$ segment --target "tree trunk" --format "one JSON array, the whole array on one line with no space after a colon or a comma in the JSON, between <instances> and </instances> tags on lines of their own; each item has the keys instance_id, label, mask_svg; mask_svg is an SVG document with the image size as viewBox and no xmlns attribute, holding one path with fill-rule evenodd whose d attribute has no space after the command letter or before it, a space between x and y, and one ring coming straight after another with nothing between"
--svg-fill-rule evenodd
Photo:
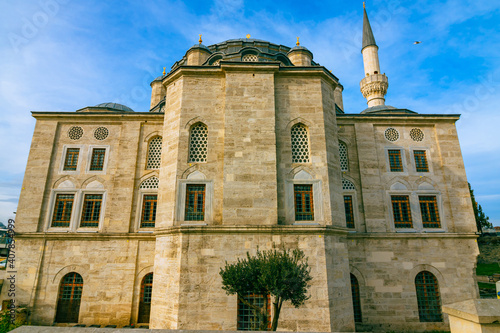
<instances>
[{"instance_id":1,"label":"tree trunk","mask_svg":"<svg viewBox=\"0 0 500 333\"><path fill-rule=\"evenodd\" d=\"M277 329L279 316L281 309L283 301L284 300L280 297L277 297L275 303L273 303L274 312L272 324L271 331L276 331Z\"/></svg>"}]
</instances>

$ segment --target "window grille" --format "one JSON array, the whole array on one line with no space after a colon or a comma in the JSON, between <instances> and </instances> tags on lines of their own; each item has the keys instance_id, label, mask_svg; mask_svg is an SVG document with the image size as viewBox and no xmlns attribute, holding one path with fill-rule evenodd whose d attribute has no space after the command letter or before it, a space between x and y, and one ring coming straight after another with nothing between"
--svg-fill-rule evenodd
<instances>
[{"instance_id":1,"label":"window grille","mask_svg":"<svg viewBox=\"0 0 500 333\"><path fill-rule=\"evenodd\" d=\"M190 134L189 158L189 162L206 162L207 154L208 130L207 126L202 123L197 123L191 127Z\"/></svg>"},{"instance_id":2,"label":"window grille","mask_svg":"<svg viewBox=\"0 0 500 333\"><path fill-rule=\"evenodd\" d=\"M105 155L106 149L104 148L94 148L92 151L91 163L90 168L91 171L101 171L103 170Z\"/></svg>"},{"instance_id":3,"label":"window grille","mask_svg":"<svg viewBox=\"0 0 500 333\"><path fill-rule=\"evenodd\" d=\"M98 227L99 223L100 213L102 201L102 194L86 194L84 200L81 220L80 227Z\"/></svg>"},{"instance_id":4,"label":"window grille","mask_svg":"<svg viewBox=\"0 0 500 333\"><path fill-rule=\"evenodd\" d=\"M424 137L424 134L422 130L418 128L413 128L410 132L410 136L413 140L418 142L423 141Z\"/></svg>"},{"instance_id":5,"label":"window grille","mask_svg":"<svg viewBox=\"0 0 500 333\"><path fill-rule=\"evenodd\" d=\"M412 228L412 222L409 198L408 196L391 196L393 211L395 227L398 228Z\"/></svg>"},{"instance_id":6,"label":"window grille","mask_svg":"<svg viewBox=\"0 0 500 333\"><path fill-rule=\"evenodd\" d=\"M153 280L153 273L149 273L142 279L139 306L138 323L149 323L150 319L150 314L152 294Z\"/></svg>"},{"instance_id":7,"label":"window grille","mask_svg":"<svg viewBox=\"0 0 500 333\"><path fill-rule=\"evenodd\" d=\"M188 184L186 187L186 194L185 217L185 221L203 221L204 219L205 193L205 184L195 185Z\"/></svg>"},{"instance_id":8,"label":"window grille","mask_svg":"<svg viewBox=\"0 0 500 333\"><path fill-rule=\"evenodd\" d=\"M57 194L55 202L53 215L51 227L69 227L70 225L72 211L74 200L74 194Z\"/></svg>"},{"instance_id":9,"label":"window grille","mask_svg":"<svg viewBox=\"0 0 500 333\"><path fill-rule=\"evenodd\" d=\"M345 215L346 219L346 226L349 228L355 228L354 219L353 204L353 200L351 195L345 195L344 198Z\"/></svg>"},{"instance_id":10,"label":"window grille","mask_svg":"<svg viewBox=\"0 0 500 333\"><path fill-rule=\"evenodd\" d=\"M147 164L146 168L149 169L159 169L161 164L162 142L162 137L158 136L150 140L148 150Z\"/></svg>"},{"instance_id":11,"label":"window grille","mask_svg":"<svg viewBox=\"0 0 500 333\"><path fill-rule=\"evenodd\" d=\"M443 321L441 309L441 303L439 289L437 280L433 274L427 271L422 271L416 276L415 281L419 315L420 322L441 322Z\"/></svg>"},{"instance_id":12,"label":"window grille","mask_svg":"<svg viewBox=\"0 0 500 333\"><path fill-rule=\"evenodd\" d=\"M294 185L295 209L295 221L310 221L314 220L313 197L312 185Z\"/></svg>"},{"instance_id":13,"label":"window grille","mask_svg":"<svg viewBox=\"0 0 500 333\"><path fill-rule=\"evenodd\" d=\"M353 302L354 318L355 322L362 322L362 318L361 307L360 297L359 284L357 278L352 274L350 274L351 286L352 298Z\"/></svg>"},{"instance_id":14,"label":"window grille","mask_svg":"<svg viewBox=\"0 0 500 333\"><path fill-rule=\"evenodd\" d=\"M347 190L355 190L355 186L354 185L350 180L343 178L342 181L342 186L344 191Z\"/></svg>"},{"instance_id":15,"label":"window grille","mask_svg":"<svg viewBox=\"0 0 500 333\"><path fill-rule=\"evenodd\" d=\"M77 168L78 159L79 155L79 148L68 148L66 151L66 155L65 157L63 170L68 171L75 171Z\"/></svg>"},{"instance_id":16,"label":"window grille","mask_svg":"<svg viewBox=\"0 0 500 333\"><path fill-rule=\"evenodd\" d=\"M387 128L384 134L386 139L389 141L394 142L398 140L400 136L398 131L396 129L392 128Z\"/></svg>"},{"instance_id":17,"label":"window grille","mask_svg":"<svg viewBox=\"0 0 500 333\"><path fill-rule=\"evenodd\" d=\"M418 172L429 172L428 164L426 156L426 151L424 150L415 150L414 153L413 151L414 155L416 170Z\"/></svg>"},{"instance_id":18,"label":"window grille","mask_svg":"<svg viewBox=\"0 0 500 333\"><path fill-rule=\"evenodd\" d=\"M341 171L348 171L348 156L347 147L345 143L341 142L339 142L339 152Z\"/></svg>"},{"instance_id":19,"label":"window grille","mask_svg":"<svg viewBox=\"0 0 500 333\"><path fill-rule=\"evenodd\" d=\"M223 59L218 58L220 59L216 59L212 64L212 66L219 66L220 65L220 61Z\"/></svg>"},{"instance_id":20,"label":"window grille","mask_svg":"<svg viewBox=\"0 0 500 333\"><path fill-rule=\"evenodd\" d=\"M77 140L81 138L83 135L83 130L81 127L77 126L74 126L70 128L68 132L68 137L73 140Z\"/></svg>"},{"instance_id":21,"label":"window grille","mask_svg":"<svg viewBox=\"0 0 500 333\"><path fill-rule=\"evenodd\" d=\"M292 157L292 163L309 163L309 147L308 132L306 126L302 124L297 124L292 127L291 132Z\"/></svg>"},{"instance_id":22,"label":"window grille","mask_svg":"<svg viewBox=\"0 0 500 333\"><path fill-rule=\"evenodd\" d=\"M256 306L261 308L266 306L267 318L259 314L252 308L241 301L238 296L238 307L237 330L252 331L260 331L261 321L267 321L267 330L270 330L271 326L271 307L270 295L254 294L249 294L243 297L246 301ZM264 303L267 301L267 304Z\"/></svg>"},{"instance_id":23,"label":"window grille","mask_svg":"<svg viewBox=\"0 0 500 333\"><path fill-rule=\"evenodd\" d=\"M140 228L147 227L155 227L155 223L157 208L157 196L156 194L152 195L143 195L143 203L141 217L141 223Z\"/></svg>"},{"instance_id":24,"label":"window grille","mask_svg":"<svg viewBox=\"0 0 500 333\"><path fill-rule=\"evenodd\" d=\"M401 150L388 150L389 157L390 171L393 172L403 172L403 168L401 154Z\"/></svg>"},{"instance_id":25,"label":"window grille","mask_svg":"<svg viewBox=\"0 0 500 333\"><path fill-rule=\"evenodd\" d=\"M107 138L109 134L109 130L105 127L98 127L94 132L94 137L98 140L103 140Z\"/></svg>"},{"instance_id":26,"label":"window grille","mask_svg":"<svg viewBox=\"0 0 500 333\"><path fill-rule=\"evenodd\" d=\"M258 62L258 56L254 54L247 54L243 56L242 59L243 62Z\"/></svg>"},{"instance_id":27,"label":"window grille","mask_svg":"<svg viewBox=\"0 0 500 333\"><path fill-rule=\"evenodd\" d=\"M153 176L149 178L148 178L141 183L140 188L141 189L157 189L159 184L159 180L157 177Z\"/></svg>"},{"instance_id":28,"label":"window grille","mask_svg":"<svg viewBox=\"0 0 500 333\"><path fill-rule=\"evenodd\" d=\"M65 275L62 280L60 285L58 301L55 321L59 323L77 323L78 321L80 304L83 288L83 280L80 274L73 272Z\"/></svg>"},{"instance_id":29,"label":"window grille","mask_svg":"<svg viewBox=\"0 0 500 333\"><path fill-rule=\"evenodd\" d=\"M420 209L421 211L423 226L425 228L441 228L440 222L436 196L419 196Z\"/></svg>"}]
</instances>

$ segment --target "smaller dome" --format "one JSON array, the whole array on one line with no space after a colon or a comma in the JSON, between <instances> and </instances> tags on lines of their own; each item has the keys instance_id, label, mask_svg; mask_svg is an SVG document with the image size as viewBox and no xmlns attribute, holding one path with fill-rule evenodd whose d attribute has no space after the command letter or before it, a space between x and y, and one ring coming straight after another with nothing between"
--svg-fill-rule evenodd
<instances>
[{"instance_id":1,"label":"smaller dome","mask_svg":"<svg viewBox=\"0 0 500 333\"><path fill-rule=\"evenodd\" d=\"M196 44L191 47L188 51L189 52L191 50L197 49L201 49L203 50L211 53L211 52L208 47L200 43L198 44Z\"/></svg>"},{"instance_id":2,"label":"smaller dome","mask_svg":"<svg viewBox=\"0 0 500 333\"><path fill-rule=\"evenodd\" d=\"M120 111L130 112L134 112L134 110L126 106L121 104L108 102L109 103L102 103L95 106L97 108L106 108L115 110Z\"/></svg>"},{"instance_id":3,"label":"smaller dome","mask_svg":"<svg viewBox=\"0 0 500 333\"><path fill-rule=\"evenodd\" d=\"M298 45L294 47L290 50L290 52L298 50L304 50L310 52L307 48L303 46Z\"/></svg>"}]
</instances>

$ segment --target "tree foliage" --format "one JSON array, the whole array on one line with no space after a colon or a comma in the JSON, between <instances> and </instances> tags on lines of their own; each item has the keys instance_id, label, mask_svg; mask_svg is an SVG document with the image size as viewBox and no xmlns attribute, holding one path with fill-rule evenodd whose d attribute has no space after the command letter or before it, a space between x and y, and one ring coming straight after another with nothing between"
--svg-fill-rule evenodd
<instances>
[{"instance_id":1,"label":"tree foliage","mask_svg":"<svg viewBox=\"0 0 500 333\"><path fill-rule=\"evenodd\" d=\"M255 256L251 256L247 251L246 259L239 259L233 264L226 263L225 267L220 269L220 274L222 278L223 289L230 295L237 294L239 300L254 310L260 321L259 330L267 330L268 325L267 306L267 297L264 297L265 301L263 306L259 307L248 301L244 296L250 294L271 295L274 313L272 321L271 330L275 331L277 328L280 311L284 301L290 301L294 307L299 307L310 297L307 295L308 283L311 279L309 265L303 251L298 249L290 250L273 248L267 251L260 251L258 248Z\"/></svg>"},{"instance_id":2,"label":"tree foliage","mask_svg":"<svg viewBox=\"0 0 500 333\"><path fill-rule=\"evenodd\" d=\"M491 222L489 222L489 218L483 211L482 207L476 202L474 194L474 190L472 190L470 183L468 183L471 199L475 217L477 228L478 231L482 233L483 228L493 228L493 226Z\"/></svg>"}]
</instances>

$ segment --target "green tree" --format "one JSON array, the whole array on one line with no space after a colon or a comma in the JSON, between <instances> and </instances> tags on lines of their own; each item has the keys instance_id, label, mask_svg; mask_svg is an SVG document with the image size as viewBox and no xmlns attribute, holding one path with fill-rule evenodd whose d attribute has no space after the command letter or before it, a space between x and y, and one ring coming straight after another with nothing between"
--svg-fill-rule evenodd
<instances>
[{"instance_id":1,"label":"green tree","mask_svg":"<svg viewBox=\"0 0 500 333\"><path fill-rule=\"evenodd\" d=\"M237 294L238 299L252 309L259 320L259 330L267 330L268 324L267 305L267 297L264 297L264 303L262 308L244 298L247 294L271 295L274 313L272 321L271 330L276 332L280 312L284 301L289 301L296 308L303 304L309 297L307 293L308 283L311 279L309 265L303 251L296 249L292 251L283 248L279 250L275 248L267 251L260 251L258 248L255 256L251 256L248 252L246 259L239 259L233 264L226 263L225 267L220 269L223 287L228 295Z\"/></svg>"},{"instance_id":2,"label":"green tree","mask_svg":"<svg viewBox=\"0 0 500 333\"><path fill-rule=\"evenodd\" d=\"M474 189L473 191L469 182L468 184L473 208L477 227L477 230L482 233L483 228L492 228L493 226L491 222L489 222L489 217L485 215L481 206L476 202L474 194Z\"/></svg>"}]
</instances>

